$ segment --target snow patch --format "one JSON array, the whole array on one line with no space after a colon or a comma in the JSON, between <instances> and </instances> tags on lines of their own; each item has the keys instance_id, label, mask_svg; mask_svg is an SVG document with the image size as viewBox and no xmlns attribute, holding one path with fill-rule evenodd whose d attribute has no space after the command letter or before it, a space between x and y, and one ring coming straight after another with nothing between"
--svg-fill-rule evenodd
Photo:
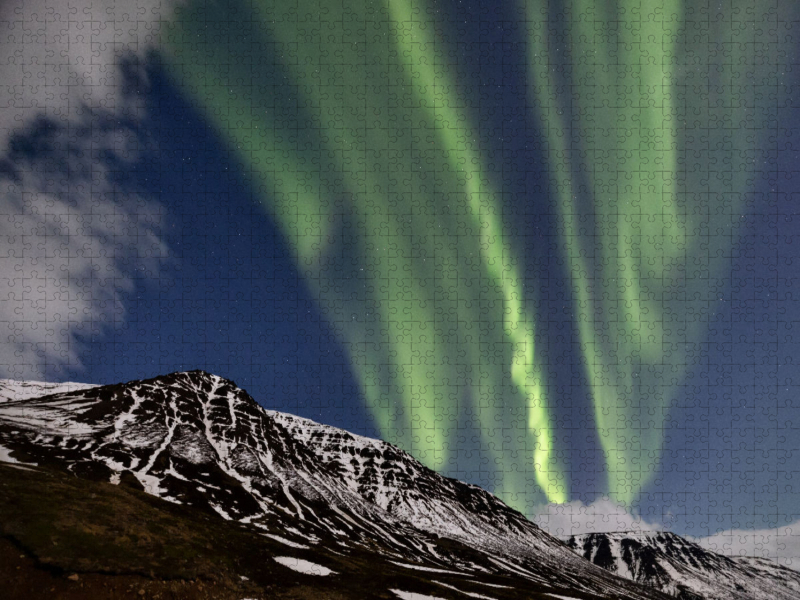
<instances>
[{"instance_id":1,"label":"snow patch","mask_svg":"<svg viewBox=\"0 0 800 600\"><path fill-rule=\"evenodd\" d=\"M516 565L510 563L496 556L490 556L486 556L489 560L505 570L509 571L535 581L540 581L542 580L529 572Z\"/></svg>"},{"instance_id":2,"label":"snow patch","mask_svg":"<svg viewBox=\"0 0 800 600\"><path fill-rule=\"evenodd\" d=\"M18 460L14 459L10 454L10 450L0 445L0 461L8 463L21 464Z\"/></svg>"},{"instance_id":3,"label":"snow patch","mask_svg":"<svg viewBox=\"0 0 800 600\"><path fill-rule=\"evenodd\" d=\"M286 531L288 531L296 535L305 539L310 543L314 544L319 542L319 538L311 534L307 534L293 527L289 526L285 526Z\"/></svg>"},{"instance_id":4,"label":"snow patch","mask_svg":"<svg viewBox=\"0 0 800 600\"><path fill-rule=\"evenodd\" d=\"M476 583L479 583L483 585L492 587L497 588L510 589L514 589L509 586L502 585L498 584L496 584L480 581L476 581Z\"/></svg>"},{"instance_id":5,"label":"snow patch","mask_svg":"<svg viewBox=\"0 0 800 600\"><path fill-rule=\"evenodd\" d=\"M232 516L223 508L218 504L209 501L210 506L222 517L226 520L234 520Z\"/></svg>"},{"instance_id":6,"label":"snow patch","mask_svg":"<svg viewBox=\"0 0 800 600\"><path fill-rule=\"evenodd\" d=\"M464 575L469 576L469 574L463 573L456 571L427 567L419 565L410 564L402 563L394 561L388 561L391 563L401 567L423 571L456 575Z\"/></svg>"},{"instance_id":7,"label":"snow patch","mask_svg":"<svg viewBox=\"0 0 800 600\"><path fill-rule=\"evenodd\" d=\"M20 470L26 471L37 472L35 469L32 469L27 467L20 464L6 463L6 466Z\"/></svg>"},{"instance_id":8,"label":"snow patch","mask_svg":"<svg viewBox=\"0 0 800 600\"><path fill-rule=\"evenodd\" d=\"M160 496L165 491L161 487L161 480L154 476L139 472L133 473L142 485L147 493L156 496Z\"/></svg>"},{"instance_id":9,"label":"snow patch","mask_svg":"<svg viewBox=\"0 0 800 600\"><path fill-rule=\"evenodd\" d=\"M432 581L441 586L451 589L460 593L467 596L484 600L495 600L494 598L477 593L470 592L464 591L454 586L438 581Z\"/></svg>"},{"instance_id":10,"label":"snow patch","mask_svg":"<svg viewBox=\"0 0 800 600\"><path fill-rule=\"evenodd\" d=\"M294 542L277 535L264 533L262 535L269 538L286 545L294 548L303 549L308 549L311 547L306 545Z\"/></svg>"},{"instance_id":11,"label":"snow patch","mask_svg":"<svg viewBox=\"0 0 800 600\"><path fill-rule=\"evenodd\" d=\"M402 600L445 600L440 597L433 596L412 592L408 592L394 589L388 590L397 595Z\"/></svg>"},{"instance_id":12,"label":"snow patch","mask_svg":"<svg viewBox=\"0 0 800 600\"><path fill-rule=\"evenodd\" d=\"M325 567L312 562L297 558L279 556L281 557L272 557L275 561L284 566L298 572L311 575L325 576L337 573Z\"/></svg>"}]
</instances>

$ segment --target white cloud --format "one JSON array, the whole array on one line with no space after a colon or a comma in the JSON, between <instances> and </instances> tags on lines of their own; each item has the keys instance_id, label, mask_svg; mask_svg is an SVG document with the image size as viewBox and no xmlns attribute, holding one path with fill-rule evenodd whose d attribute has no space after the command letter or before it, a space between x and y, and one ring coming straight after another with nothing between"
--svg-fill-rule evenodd
<instances>
[{"instance_id":1,"label":"white cloud","mask_svg":"<svg viewBox=\"0 0 800 600\"><path fill-rule=\"evenodd\" d=\"M626 507L607 499L600 499L588 505L578 501L562 504L549 504L539 508L533 522L552 535L562 538L585 533L600 532L629 531L651 531L663 529L656 524L649 523L642 518L631 514Z\"/></svg>"},{"instance_id":2,"label":"white cloud","mask_svg":"<svg viewBox=\"0 0 800 600\"><path fill-rule=\"evenodd\" d=\"M157 206L133 194L118 197L109 164L91 158L93 147L102 147L106 153L113 144L107 140L96 141L96 136L69 140L70 134L64 130L47 133L46 140L56 148L39 151L35 158L14 161L14 175L0 178L4 187L0 218L0 348L0 375L19 379L37 379L55 376L66 366L80 367L81 338L100 335L124 320L123 293L133 291L136 269L155 274L167 251L159 236L162 220ZM124 132L118 129L112 132L116 138Z\"/></svg>"},{"instance_id":3,"label":"white cloud","mask_svg":"<svg viewBox=\"0 0 800 600\"><path fill-rule=\"evenodd\" d=\"M785 566L795 569L800 568L800 520L790 525L773 529L751 530L743 530L739 529L724 531L704 538L691 538L698 544L712 551L729 556L753 556L772 559Z\"/></svg>"},{"instance_id":4,"label":"white cloud","mask_svg":"<svg viewBox=\"0 0 800 600\"><path fill-rule=\"evenodd\" d=\"M138 110L143 108L129 102L121 105L122 75L118 67L120 57L127 53L143 54L158 43L160 19L169 16L172 4L159 0L13 0L0 4L0 56L4 57L0 67L0 139L7 140L12 130L42 115L62 125L82 114L86 107L112 112Z\"/></svg>"},{"instance_id":5,"label":"white cloud","mask_svg":"<svg viewBox=\"0 0 800 600\"><path fill-rule=\"evenodd\" d=\"M67 366L80 366L81 339L106 331L124 320L124 294L133 290L137 271L148 270L155 276L167 249L160 239L161 219L159 207L119 185L112 170L129 165L137 156L137 137L132 126L145 116L144 96L126 87L132 80L124 74L123 60L143 56L158 43L159 22L169 12L159 0L11 0L0 5L0 160L0 376L20 378L51 377ZM9 146L12 138L17 145L38 144L22 150Z\"/></svg>"}]
</instances>

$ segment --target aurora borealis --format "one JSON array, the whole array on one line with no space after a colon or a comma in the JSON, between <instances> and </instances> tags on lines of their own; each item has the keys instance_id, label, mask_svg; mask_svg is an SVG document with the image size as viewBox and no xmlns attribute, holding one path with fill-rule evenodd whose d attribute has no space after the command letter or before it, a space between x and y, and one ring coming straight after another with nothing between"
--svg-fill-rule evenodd
<instances>
[{"instance_id":1,"label":"aurora borealis","mask_svg":"<svg viewBox=\"0 0 800 600\"><path fill-rule=\"evenodd\" d=\"M739 223L753 192L759 159L764 153L764 130L775 130L776 105L780 100L783 47L779 22L786 18L769 6L735 2L709 9L688 3L669 2L650 15L641 2L572 3L562 15L546 14L530 1L527 19L532 92L537 101L550 154L566 158L550 162L557 184L563 250L568 257L578 312L576 317L594 404L596 421L607 458L611 497L629 504L651 478L660 455L664 426L673 396L705 340L713 303L726 290ZM558 90L578 90L568 98Z\"/></svg>"},{"instance_id":2,"label":"aurora borealis","mask_svg":"<svg viewBox=\"0 0 800 600\"><path fill-rule=\"evenodd\" d=\"M505 229L496 173L482 157L480 135L460 95L457 71L448 67L453 52L430 5L408 1L343 8L340 2L313 2L293 7L264 0L249 4L188 3L167 32L171 72L182 89L190 90L220 134L244 161L265 206L289 241L299 268L346 347L366 403L383 436L411 451L433 469L504 464L513 456L517 471L493 468L493 491L512 504L529 509L542 500L531 480L551 503L568 499L565 461L560 459L542 355L536 344L536 317L531 305L544 281L526 281ZM750 193L760 141L749 130L771 127L782 51L774 13L765 7L737 21L746 4L705 11L674 2L651 15L637 2L574 4L560 12L535 1L525 4L531 118L539 119L559 217L559 246L571 273L576 328L584 351L580 366L587 377L607 470L606 491L616 500L630 505L658 468L664 428L673 396L707 333L708 312L726 282L739 219ZM480 435L463 436L465 412ZM744 155L745 168L732 167Z\"/></svg>"},{"instance_id":3,"label":"aurora borealis","mask_svg":"<svg viewBox=\"0 0 800 600\"><path fill-rule=\"evenodd\" d=\"M0 8L7 60L1 64L0 117L1 233L9 246L0 274L10 291L0 301L0 326L7 334L0 353L0 377L111 384L195 368L234 380L265 406L392 442L440 473L485 487L528 515L561 513L553 521L569 524L568 511L620 510L681 534L703 535L800 523L798 373L800 306L796 207L800 192L800 111L796 106L799 16L793 3L667 2L650 11L644 2L421 0L358 2L247 0L132 0L129 6L110 0L63 0L11 0Z\"/></svg>"},{"instance_id":4,"label":"aurora borealis","mask_svg":"<svg viewBox=\"0 0 800 600\"><path fill-rule=\"evenodd\" d=\"M389 11L340 13L333 3L289 15L276 26L267 18L281 9L266 3L230 22L252 24L244 37L239 29L223 33L226 43L195 41L210 32L204 23L222 20L198 10L178 14L174 68L183 85L196 90L213 121L242 154L265 192L264 201L291 242L302 272L314 286L324 310L345 340L370 411L387 439L411 450L431 468L440 468L465 455L480 454L495 465L509 455L525 457L526 468L516 473L495 473L495 490L506 498L522 497L532 477L551 501L565 501L567 494L562 468L555 457L548 405L535 353L534 320L526 310L524 286L505 238L490 174L482 168L474 134L437 48L433 21L417 20L411 3L395 2ZM263 71L274 59L261 57L265 37L293 53L282 76L292 79L297 98L276 98L277 89L256 83L279 77ZM464 444L457 441L459 414L467 410L475 417L481 437ZM294 44L304 37L326 43ZM350 23L363 23L359 31L349 31Z\"/></svg>"}]
</instances>

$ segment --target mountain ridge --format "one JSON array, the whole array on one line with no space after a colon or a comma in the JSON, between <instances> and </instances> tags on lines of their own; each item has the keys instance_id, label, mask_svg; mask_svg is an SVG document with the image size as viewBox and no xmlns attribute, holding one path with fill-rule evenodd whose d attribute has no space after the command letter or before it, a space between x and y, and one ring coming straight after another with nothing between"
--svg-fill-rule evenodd
<instances>
[{"instance_id":1,"label":"mountain ridge","mask_svg":"<svg viewBox=\"0 0 800 600\"><path fill-rule=\"evenodd\" d=\"M438 475L398 447L293 415L265 409L233 381L196 369L108 386L0 381L0 460L36 463L99 482L133 485L168 502L208 512L298 549L325 548L336 553L377 552L382 560L431 573L439 571L477 578L511 576L530 598L541 592L575 597L666 598L661 592L622 579L578 556L567 544L550 535L482 488Z\"/></svg>"}]
</instances>

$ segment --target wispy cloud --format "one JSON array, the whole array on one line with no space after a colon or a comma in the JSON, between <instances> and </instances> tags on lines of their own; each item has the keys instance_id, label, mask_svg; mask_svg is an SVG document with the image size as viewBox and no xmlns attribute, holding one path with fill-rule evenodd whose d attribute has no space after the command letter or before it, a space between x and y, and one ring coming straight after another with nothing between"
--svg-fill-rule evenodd
<instances>
[{"instance_id":1,"label":"wispy cloud","mask_svg":"<svg viewBox=\"0 0 800 600\"><path fill-rule=\"evenodd\" d=\"M161 208L141 197L123 184L117 174L138 158L137 124L146 117L144 82L138 60L158 44L159 23L168 13L167 5L155 0L124 2L85 0L13 0L0 5L0 125L0 290L0 376L23 378L53 377L66 367L81 366L81 341L107 331L125 318L124 298L143 274L155 275L167 250L161 238Z\"/></svg>"},{"instance_id":2,"label":"wispy cloud","mask_svg":"<svg viewBox=\"0 0 800 600\"><path fill-rule=\"evenodd\" d=\"M0 239L4 248L0 262L0 322L0 375L23 379L56 377L64 367L81 367L82 341L105 333L125 319L123 296L134 289L134 279L156 274L167 250L160 238L162 219L159 206L135 194L123 192L114 177L115 169L126 165L125 150L134 134L118 126L106 132L87 126L77 132L40 121L11 144L13 148L0 176L4 204L0 210Z\"/></svg>"}]
</instances>

